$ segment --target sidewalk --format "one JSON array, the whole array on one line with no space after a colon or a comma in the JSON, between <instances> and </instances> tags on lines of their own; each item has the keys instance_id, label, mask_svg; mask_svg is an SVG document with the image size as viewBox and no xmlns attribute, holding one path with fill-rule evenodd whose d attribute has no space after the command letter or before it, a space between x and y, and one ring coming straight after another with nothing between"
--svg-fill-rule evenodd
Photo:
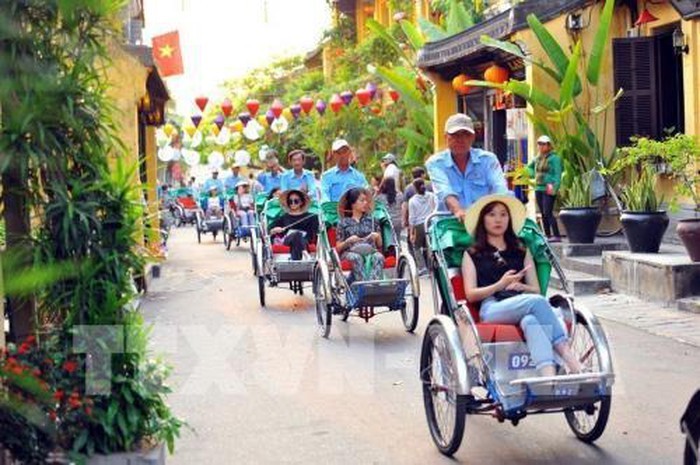
<instances>
[{"instance_id":1,"label":"sidewalk","mask_svg":"<svg viewBox=\"0 0 700 465\"><path fill-rule=\"evenodd\" d=\"M665 307L660 304L648 302L625 294L615 293L578 296L575 300L586 306L597 316L604 319L610 320L660 336L668 337L678 341L695 346L700 348L700 315L679 310L674 307Z\"/></svg>"}]
</instances>

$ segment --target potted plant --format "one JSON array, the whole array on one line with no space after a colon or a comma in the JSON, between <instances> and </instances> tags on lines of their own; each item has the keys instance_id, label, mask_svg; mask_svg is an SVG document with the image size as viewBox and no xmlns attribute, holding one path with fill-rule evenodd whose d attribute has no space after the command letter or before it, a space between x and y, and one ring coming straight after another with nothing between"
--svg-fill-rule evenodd
<instances>
[{"instance_id":1,"label":"potted plant","mask_svg":"<svg viewBox=\"0 0 700 465\"><path fill-rule=\"evenodd\" d=\"M601 220L601 214L599 210L592 205L590 188L591 182L591 173L585 173L572 181L570 187L565 191L564 202L564 206L559 213L559 218L564 225L566 229L568 241L572 243L578 243L589 244L594 242L596 231Z\"/></svg>"},{"instance_id":2,"label":"potted plant","mask_svg":"<svg viewBox=\"0 0 700 465\"><path fill-rule=\"evenodd\" d=\"M671 211L679 209L679 197L691 198L695 213L693 218L681 219L678 224L676 230L679 237L684 244L692 261L696 262L700 261L700 218L698 214L700 210L700 192L698 188L700 184L700 143L694 136L679 133L659 141L644 137L640 137L633 140L633 146L622 148L621 153L625 156L619 160L620 165L629 166L653 165L657 167L663 167L661 174L670 176L674 181L674 197L671 201L670 205Z\"/></svg>"},{"instance_id":3,"label":"potted plant","mask_svg":"<svg viewBox=\"0 0 700 465\"><path fill-rule=\"evenodd\" d=\"M622 202L626 206L621 215L621 221L623 229L630 251L634 253L658 253L661 241L669 223L669 219L666 211L660 209L664 197L656 193L656 175L651 167L646 166L634 181L633 180L621 194Z\"/></svg>"}]
</instances>

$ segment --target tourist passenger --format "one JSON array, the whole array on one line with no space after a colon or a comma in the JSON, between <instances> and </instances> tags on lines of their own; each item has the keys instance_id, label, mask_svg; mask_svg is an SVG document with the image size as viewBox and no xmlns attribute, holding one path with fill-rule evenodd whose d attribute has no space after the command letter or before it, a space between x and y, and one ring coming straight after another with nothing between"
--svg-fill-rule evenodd
<instances>
[{"instance_id":1,"label":"tourist passenger","mask_svg":"<svg viewBox=\"0 0 700 465\"><path fill-rule=\"evenodd\" d=\"M269 231L275 243L282 244L290 247L290 251L292 260L300 260L307 248L308 244L315 243L317 234L319 227L318 216L307 212L311 201L304 191L293 189L284 191L280 196L280 204L286 213L272 223Z\"/></svg>"}]
</instances>

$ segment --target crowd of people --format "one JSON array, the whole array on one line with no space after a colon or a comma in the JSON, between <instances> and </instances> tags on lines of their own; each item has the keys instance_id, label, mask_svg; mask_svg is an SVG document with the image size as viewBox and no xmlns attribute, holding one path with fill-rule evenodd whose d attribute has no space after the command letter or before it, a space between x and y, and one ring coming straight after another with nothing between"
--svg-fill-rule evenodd
<instances>
[{"instance_id":1,"label":"crowd of people","mask_svg":"<svg viewBox=\"0 0 700 465\"><path fill-rule=\"evenodd\" d=\"M548 301L541 294L531 256L517 235L527 215L524 205L510 193L499 159L495 154L473 146L475 138L474 124L469 116L459 113L448 118L445 125L446 149L429 157L424 167L412 168L410 182L405 183L396 155L388 153L381 158L381 173L371 177L371 186L363 173L353 166L359 155L347 140L338 137L330 146L335 164L319 176L305 168L306 154L301 150L292 150L287 154L288 170L281 167L278 154L273 150L267 153L265 170L256 176L245 177L240 174L241 166L233 164L230 175L222 182L216 170L201 188L210 195L207 207L213 213L222 208L219 194L235 188L234 202L242 225L254 222L253 194L262 193L279 198L285 214L271 225L269 232L274 243L290 247L292 260L303 259L308 245L314 242L319 228L318 217L307 212L312 201L338 203L339 221L336 233L336 249L342 259L352 264L351 281L381 279L384 265L384 241L379 224L372 213L374 202L381 202L386 206L396 238L406 237L410 252L420 264L420 274L426 274L430 265L427 253L425 221L433 212L448 212L463 223L474 244L463 254L462 271L467 299L481 305L481 318L487 322L517 324L522 327L538 370L545 376L553 373L555 352L561 356L570 372L580 372L580 367L571 354L565 329ZM545 235L553 242L559 241L559 232L552 212L561 181L561 162L548 136L538 138L538 154L527 167L534 179L536 201L541 213Z\"/></svg>"}]
</instances>

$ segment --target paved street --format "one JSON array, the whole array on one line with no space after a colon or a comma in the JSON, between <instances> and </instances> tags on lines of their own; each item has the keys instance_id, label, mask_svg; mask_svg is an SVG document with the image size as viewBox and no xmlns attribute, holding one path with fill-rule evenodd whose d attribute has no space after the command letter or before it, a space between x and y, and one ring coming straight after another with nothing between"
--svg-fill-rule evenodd
<instances>
[{"instance_id":1,"label":"paved street","mask_svg":"<svg viewBox=\"0 0 700 465\"><path fill-rule=\"evenodd\" d=\"M207 235L198 246L193 228L172 231L169 260L163 265L161 279L154 280L142 306L148 321L155 323L153 349L164 354L174 366L172 381L175 392L169 399L177 414L187 419L193 431L185 431L169 464L271 464L275 463L400 464L454 463L440 455L432 443L424 416L417 364L422 333L432 311L428 281L423 279L420 322L415 335L405 333L398 314L379 315L368 324L353 318L348 324L335 320L329 341L316 336L312 296L299 297L284 289L268 289L267 308L260 309L247 246L226 253L219 236L217 244ZM457 463L502 464L576 464L580 463L635 464L680 463L683 443L677 422L691 394L700 387L700 347L632 325L641 318L626 319L617 313L614 320L604 320L612 346L617 375L610 422L602 438L592 447L575 440L561 414L526 418L517 428L486 417L468 418L463 445L455 456ZM700 315L684 314L686 334L700 322ZM603 314L614 312L614 302L607 298ZM684 340L699 340L697 333ZM591 308L597 300L588 298Z\"/></svg>"}]
</instances>

